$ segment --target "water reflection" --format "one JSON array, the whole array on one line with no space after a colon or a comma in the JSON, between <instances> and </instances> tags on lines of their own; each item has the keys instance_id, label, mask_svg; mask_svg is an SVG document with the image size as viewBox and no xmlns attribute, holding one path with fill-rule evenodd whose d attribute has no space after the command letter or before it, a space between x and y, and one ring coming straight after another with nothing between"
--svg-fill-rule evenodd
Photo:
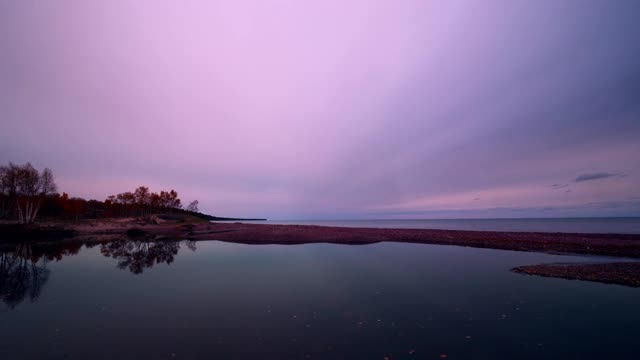
<instances>
[{"instance_id":1,"label":"water reflection","mask_svg":"<svg viewBox=\"0 0 640 360\"><path fill-rule=\"evenodd\" d=\"M91 248L99 244L85 244L74 242L49 243L43 244L24 242L13 244L8 244L0 248L0 300L12 309L28 298L32 303L38 299L43 288L51 274L51 270L46 265L52 261L61 261L64 257L77 255L83 247ZM150 242L131 240L123 240L100 244L100 253L106 257L117 260L117 268L126 269L135 274L142 274L145 268L150 268L157 264L172 264L183 244L193 252L197 249L194 241L172 241Z\"/></svg>"},{"instance_id":2,"label":"water reflection","mask_svg":"<svg viewBox=\"0 0 640 360\"><path fill-rule=\"evenodd\" d=\"M43 287L49 279L50 270L46 268L47 261L54 259L61 259L64 254L69 253L77 253L79 247L72 249L46 248L53 251L47 253L41 248L28 243L21 243L0 252L0 298L9 308L13 308L23 301L28 297L32 302L38 299Z\"/></svg>"},{"instance_id":3,"label":"water reflection","mask_svg":"<svg viewBox=\"0 0 640 360\"><path fill-rule=\"evenodd\" d=\"M170 265L178 253L183 242L192 251L196 250L195 242L191 241L186 241L182 242L178 241L146 242L142 241L122 240L101 245L100 251L104 256L113 258L118 261L117 267L121 269L127 269L135 274L142 274L145 268L150 268L157 264L165 263Z\"/></svg>"},{"instance_id":4,"label":"water reflection","mask_svg":"<svg viewBox=\"0 0 640 360\"><path fill-rule=\"evenodd\" d=\"M312 244L301 246L252 246L214 241L199 242L196 254L182 247L194 244L182 242L176 254L176 242L148 243L134 241L82 247L77 257L73 250L49 249L49 253L64 259L59 262L38 262L36 266L50 269L47 283L39 281L41 294L36 304L29 304L31 278L21 304L12 311L0 303L0 359L117 359L122 358L195 359L213 357L223 359L335 359L442 359L509 359L637 359L640 352L640 312L636 310L640 295L637 289L611 285L522 276L508 271L516 265L541 263L583 261L587 258L531 253L417 244L383 243L358 247L327 244ZM12 248L6 260L26 259L28 274L33 277L31 257L42 250L32 246L31 252ZM130 265L136 263L145 273L133 277Z\"/></svg>"}]
</instances>

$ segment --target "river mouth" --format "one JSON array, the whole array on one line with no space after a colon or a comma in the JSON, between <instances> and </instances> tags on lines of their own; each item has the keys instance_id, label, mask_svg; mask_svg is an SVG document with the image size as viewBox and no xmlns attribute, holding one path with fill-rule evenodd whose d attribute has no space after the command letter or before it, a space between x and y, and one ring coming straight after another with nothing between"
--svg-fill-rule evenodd
<instances>
[{"instance_id":1,"label":"river mouth","mask_svg":"<svg viewBox=\"0 0 640 360\"><path fill-rule=\"evenodd\" d=\"M280 245L249 245L210 241L177 241L151 242L124 240L110 243L51 245L47 248L25 247L3 252L0 315L0 355L8 359L109 358L221 358L228 359L275 358L389 358L393 359L436 358L549 359L634 358L640 349L635 337L640 333L640 290L622 286L521 275L509 269L528 264L598 262L612 259L420 244L386 243L352 246L330 244Z\"/></svg>"}]
</instances>

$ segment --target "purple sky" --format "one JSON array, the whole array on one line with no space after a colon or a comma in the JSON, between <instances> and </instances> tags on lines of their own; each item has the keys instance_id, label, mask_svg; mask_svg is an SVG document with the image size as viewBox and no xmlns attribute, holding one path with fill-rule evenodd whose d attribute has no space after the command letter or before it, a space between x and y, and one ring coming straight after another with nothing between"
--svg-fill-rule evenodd
<instances>
[{"instance_id":1,"label":"purple sky","mask_svg":"<svg viewBox=\"0 0 640 360\"><path fill-rule=\"evenodd\" d=\"M60 189L72 195L100 199L145 183L154 191L175 187L185 202L199 198L203 212L232 216L263 216L276 219L608 216L640 214L640 1L556 1L412 1L334 0L126 1L15 1L0 1L0 162L27 162L53 168Z\"/></svg>"}]
</instances>

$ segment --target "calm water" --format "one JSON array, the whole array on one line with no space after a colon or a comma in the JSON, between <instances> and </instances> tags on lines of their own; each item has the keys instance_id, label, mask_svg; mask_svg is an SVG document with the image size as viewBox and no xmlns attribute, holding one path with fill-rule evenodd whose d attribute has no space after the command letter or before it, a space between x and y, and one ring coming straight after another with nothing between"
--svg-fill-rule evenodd
<instances>
[{"instance_id":1,"label":"calm water","mask_svg":"<svg viewBox=\"0 0 640 360\"><path fill-rule=\"evenodd\" d=\"M625 233L640 234L640 218L567 218L519 219L425 219L391 220L298 220L276 221L263 221L255 223L309 225L355 227L409 228L429 229L466 230L495 231L520 231L543 232L619 233Z\"/></svg>"},{"instance_id":2,"label":"calm water","mask_svg":"<svg viewBox=\"0 0 640 360\"><path fill-rule=\"evenodd\" d=\"M586 282L518 275L509 271L514 266L539 263L585 261L579 257L417 244L382 243L360 246L317 244L290 246L273 245L253 246L212 241L208 242L157 243L121 242L90 247L22 247L3 253L0 283L0 359L384 359L438 359L445 353L449 359L637 359L640 352L640 289Z\"/></svg>"}]
</instances>

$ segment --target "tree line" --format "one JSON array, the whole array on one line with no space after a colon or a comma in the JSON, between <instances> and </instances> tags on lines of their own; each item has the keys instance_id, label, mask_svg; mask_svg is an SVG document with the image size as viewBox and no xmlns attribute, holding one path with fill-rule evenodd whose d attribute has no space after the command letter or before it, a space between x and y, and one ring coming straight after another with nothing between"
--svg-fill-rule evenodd
<instances>
[{"instance_id":1,"label":"tree line","mask_svg":"<svg viewBox=\"0 0 640 360\"><path fill-rule=\"evenodd\" d=\"M88 200L76 197L71 197L66 193L58 194L52 170L45 168L42 172L38 172L30 163L19 165L10 163L0 167L0 219L16 220L21 224L30 224L34 222L37 216L48 218L61 218L73 220L139 216L143 217L158 213L183 212L198 213L198 200L191 202L184 209L180 198L175 190L152 192L145 186L140 186L131 192L125 192L109 196L104 201Z\"/></svg>"}]
</instances>

